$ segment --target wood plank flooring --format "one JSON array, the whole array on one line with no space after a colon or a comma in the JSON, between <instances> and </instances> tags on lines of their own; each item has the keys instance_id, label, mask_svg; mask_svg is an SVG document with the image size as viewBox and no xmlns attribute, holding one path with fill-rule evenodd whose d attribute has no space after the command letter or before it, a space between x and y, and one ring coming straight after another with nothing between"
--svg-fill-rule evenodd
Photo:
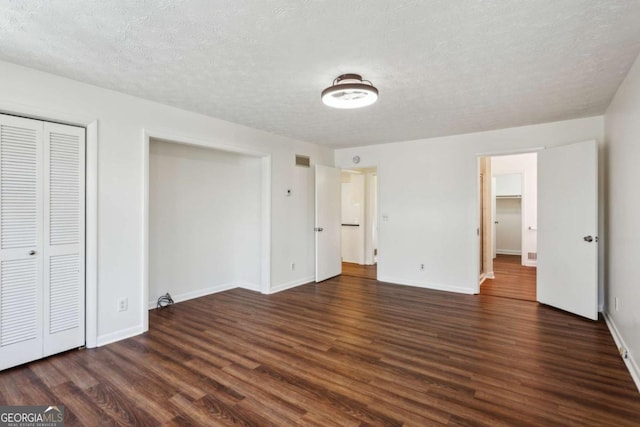
<instances>
[{"instance_id":1,"label":"wood plank flooring","mask_svg":"<svg viewBox=\"0 0 640 427\"><path fill-rule=\"evenodd\" d=\"M536 267L526 267L521 265L521 257L518 255L504 255L498 254L493 263L495 279L487 279L480 285L480 294L484 295L488 295L532 301L536 301Z\"/></svg>"},{"instance_id":2,"label":"wood plank flooring","mask_svg":"<svg viewBox=\"0 0 640 427\"><path fill-rule=\"evenodd\" d=\"M64 404L67 426L125 425L364 426L421 426L444 425L473 426L640 426L640 397L604 323L584 320L532 302L481 295L465 295L394 285L348 276L341 276L318 284L309 284L271 295L237 289L177 304L169 308L151 311L149 333L99 348L70 352L0 373L0 404Z\"/></svg>"},{"instance_id":3,"label":"wood plank flooring","mask_svg":"<svg viewBox=\"0 0 640 427\"><path fill-rule=\"evenodd\" d=\"M350 276L376 280L377 276L377 265L362 265L354 263L342 262L342 276Z\"/></svg>"}]
</instances>

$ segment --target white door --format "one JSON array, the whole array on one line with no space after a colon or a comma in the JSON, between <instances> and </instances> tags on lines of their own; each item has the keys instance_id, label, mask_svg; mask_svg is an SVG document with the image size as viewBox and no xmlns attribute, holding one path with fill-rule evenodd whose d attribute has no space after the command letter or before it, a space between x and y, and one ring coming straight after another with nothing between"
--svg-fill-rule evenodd
<instances>
[{"instance_id":1,"label":"white door","mask_svg":"<svg viewBox=\"0 0 640 427\"><path fill-rule=\"evenodd\" d=\"M84 253L85 140L84 129L33 120L0 115L0 370L83 345L85 340Z\"/></svg>"},{"instance_id":2,"label":"white door","mask_svg":"<svg viewBox=\"0 0 640 427\"><path fill-rule=\"evenodd\" d=\"M85 287L84 283L85 211L85 129L50 123L44 123L44 144L45 150L44 179L45 209L44 240L44 314L44 356L85 345Z\"/></svg>"},{"instance_id":3,"label":"white door","mask_svg":"<svg viewBox=\"0 0 640 427\"><path fill-rule=\"evenodd\" d=\"M538 249L537 272L537 298L539 302L582 316L596 320L598 315L597 256L598 225L597 218L597 187L598 183L597 146L596 141L588 141L540 151L538 155Z\"/></svg>"},{"instance_id":4,"label":"white door","mask_svg":"<svg viewBox=\"0 0 640 427\"><path fill-rule=\"evenodd\" d=\"M315 270L315 281L319 282L335 276L341 274L341 177L339 169L320 165L315 165L315 247L316 251Z\"/></svg>"},{"instance_id":5,"label":"white door","mask_svg":"<svg viewBox=\"0 0 640 427\"><path fill-rule=\"evenodd\" d=\"M0 370L42 357L43 351L43 294L42 290L43 276L43 225L42 168L43 157L42 132L42 122L9 116L0 115Z\"/></svg>"}]
</instances>

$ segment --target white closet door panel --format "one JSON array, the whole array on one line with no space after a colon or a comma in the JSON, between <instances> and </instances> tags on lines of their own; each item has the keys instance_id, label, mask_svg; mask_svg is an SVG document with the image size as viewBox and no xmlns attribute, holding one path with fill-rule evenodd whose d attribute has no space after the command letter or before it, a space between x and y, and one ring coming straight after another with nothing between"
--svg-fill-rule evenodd
<instances>
[{"instance_id":1,"label":"white closet door panel","mask_svg":"<svg viewBox=\"0 0 640 427\"><path fill-rule=\"evenodd\" d=\"M80 208L83 194L81 196L81 186L83 181L79 175L84 174L84 169L80 170L81 139L79 135L72 135L51 131L49 135L49 192L49 239L52 246L59 245L78 244L81 237L80 223L84 213Z\"/></svg>"},{"instance_id":2,"label":"white closet door panel","mask_svg":"<svg viewBox=\"0 0 640 427\"><path fill-rule=\"evenodd\" d=\"M49 355L84 345L85 341L85 272L84 268L85 192L85 129L50 123L44 123L45 164L44 169L45 207L45 228L44 257L45 261L44 276L45 307L44 330L44 354Z\"/></svg>"},{"instance_id":3,"label":"white closet door panel","mask_svg":"<svg viewBox=\"0 0 640 427\"><path fill-rule=\"evenodd\" d=\"M0 370L43 357L43 305L42 282L43 278L42 259L43 210L42 167L43 156L42 143L42 122L9 116L0 115Z\"/></svg>"},{"instance_id":4,"label":"white closet door panel","mask_svg":"<svg viewBox=\"0 0 640 427\"><path fill-rule=\"evenodd\" d=\"M38 210L38 197L40 193L38 183L38 168L39 168L41 124L37 122L33 123L29 120L24 124L16 123L16 118L7 117L1 127L1 144L0 148L1 168L0 176L2 193L2 202L0 226L1 243L2 249L23 248L36 248L38 244L39 232L38 225L38 217L42 212ZM29 125L39 125L39 129Z\"/></svg>"},{"instance_id":5,"label":"white closet door panel","mask_svg":"<svg viewBox=\"0 0 640 427\"><path fill-rule=\"evenodd\" d=\"M0 345L4 347L16 343L36 339L39 332L38 323L37 307L34 303L37 299L38 290L36 261L34 258L17 260L3 261L1 265L1 273L3 284L1 291L2 295L1 311L2 329L0 336Z\"/></svg>"},{"instance_id":6,"label":"white closet door panel","mask_svg":"<svg viewBox=\"0 0 640 427\"><path fill-rule=\"evenodd\" d=\"M0 265L0 279L2 283L0 290L0 370L41 358L43 354L41 273L40 264L35 257L27 259L1 260Z\"/></svg>"},{"instance_id":7,"label":"white closet door panel","mask_svg":"<svg viewBox=\"0 0 640 427\"><path fill-rule=\"evenodd\" d=\"M72 254L68 255L51 256L49 265L50 289L49 301L50 311L49 333L53 334L75 328L79 327L83 321L78 305L81 295L81 279L79 275L81 261L78 254Z\"/></svg>"}]
</instances>

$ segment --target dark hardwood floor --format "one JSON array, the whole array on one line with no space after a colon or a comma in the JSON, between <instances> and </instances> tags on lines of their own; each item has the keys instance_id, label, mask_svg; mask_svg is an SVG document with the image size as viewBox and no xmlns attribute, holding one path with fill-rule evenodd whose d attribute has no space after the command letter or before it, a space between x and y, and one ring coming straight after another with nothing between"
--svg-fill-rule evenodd
<instances>
[{"instance_id":1,"label":"dark hardwood floor","mask_svg":"<svg viewBox=\"0 0 640 427\"><path fill-rule=\"evenodd\" d=\"M532 302L481 295L463 295L388 284L349 276L342 276L317 284L309 284L271 295L237 289L181 303L165 309L151 311L149 333L96 349L73 351L0 373L0 403L9 405L64 404L67 425L143 425L366 426L379 425L400 426L462 425L467 426L640 426L640 397L603 321L591 322Z\"/></svg>"},{"instance_id":2,"label":"dark hardwood floor","mask_svg":"<svg viewBox=\"0 0 640 427\"><path fill-rule=\"evenodd\" d=\"M521 265L521 257L518 255L504 255L498 254L493 262L495 279L487 279L480 285L480 294L532 301L536 301L536 267L526 267Z\"/></svg>"},{"instance_id":3,"label":"dark hardwood floor","mask_svg":"<svg viewBox=\"0 0 640 427\"><path fill-rule=\"evenodd\" d=\"M368 279L377 279L377 265L362 265L354 263L342 262L342 276L350 276L363 278Z\"/></svg>"}]
</instances>

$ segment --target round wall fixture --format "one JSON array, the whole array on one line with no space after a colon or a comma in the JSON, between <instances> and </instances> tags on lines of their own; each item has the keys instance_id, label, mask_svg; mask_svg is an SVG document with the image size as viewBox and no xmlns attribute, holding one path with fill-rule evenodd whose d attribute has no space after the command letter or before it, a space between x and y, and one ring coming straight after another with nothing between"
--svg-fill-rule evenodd
<instances>
[{"instance_id":1,"label":"round wall fixture","mask_svg":"<svg viewBox=\"0 0 640 427\"><path fill-rule=\"evenodd\" d=\"M361 76L357 74L344 74L337 77L331 86L323 90L321 96L323 103L330 107L342 109L349 109L365 107L375 103L378 98L378 89L369 81L363 80Z\"/></svg>"},{"instance_id":2,"label":"round wall fixture","mask_svg":"<svg viewBox=\"0 0 640 427\"><path fill-rule=\"evenodd\" d=\"M360 157L356 155L356 156L353 157L352 160L354 164L358 164L360 161Z\"/></svg>"}]
</instances>

